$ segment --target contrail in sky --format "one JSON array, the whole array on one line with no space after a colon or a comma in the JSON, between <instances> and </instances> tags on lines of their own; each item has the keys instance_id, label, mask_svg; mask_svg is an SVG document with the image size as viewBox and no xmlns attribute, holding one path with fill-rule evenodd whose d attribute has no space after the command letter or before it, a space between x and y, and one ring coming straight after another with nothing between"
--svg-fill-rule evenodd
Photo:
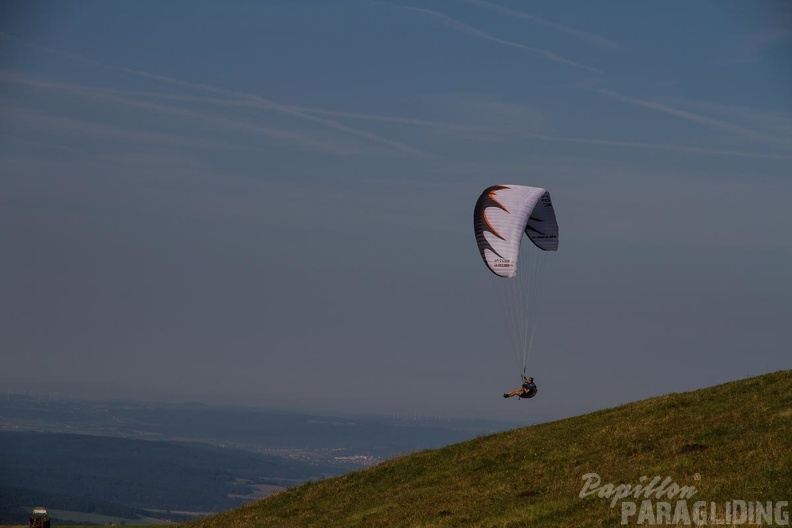
<instances>
[{"instance_id":1,"label":"contrail in sky","mask_svg":"<svg viewBox=\"0 0 792 528\"><path fill-rule=\"evenodd\" d=\"M288 108L306 114L326 115L338 118L390 123L460 132L487 134L491 136L512 137L559 143L594 145L619 148L674 151L716 156L782 160L792 160L792 155L733 150L711 149L685 145L662 143L652 143L606 139L551 135L504 127L473 125L406 117L399 117L297 106ZM11 82L40 88L72 91L76 93L89 94L119 103L157 111L167 112L231 127L307 143L314 148L320 146L326 151L329 145L319 145L318 141L302 138L294 133L236 121L180 108L135 100L131 97L142 97L225 106L249 107L264 110L271 110L273 106L253 100L246 100L180 95L152 92L138 92L36 80L14 75L0 73L0 82Z\"/></svg>"},{"instance_id":2,"label":"contrail in sky","mask_svg":"<svg viewBox=\"0 0 792 528\"><path fill-rule=\"evenodd\" d=\"M471 4L494 10L500 13L513 18L528 20L535 23L556 29L561 32L584 41L589 44L608 49L620 49L623 47L618 43L605 37L566 26L561 24L555 23L534 15L482 0L464 0Z\"/></svg>"},{"instance_id":3,"label":"contrail in sky","mask_svg":"<svg viewBox=\"0 0 792 528\"><path fill-rule=\"evenodd\" d=\"M419 157L425 155L419 150L406 144L388 139L367 131L352 128L332 120L320 118L300 111L293 108L259 96L216 87L200 83L194 83L166 76L128 68L121 66L108 65L78 54L66 52L46 47L11 36L0 31L0 39L12 40L45 52L62 56L77 61L88 63L107 70L130 74L139 77L158 81L167 84L204 91L242 100L254 101L267 106L267 108L312 122L361 138L389 146L403 153Z\"/></svg>"},{"instance_id":4,"label":"contrail in sky","mask_svg":"<svg viewBox=\"0 0 792 528\"><path fill-rule=\"evenodd\" d=\"M497 43L502 45L527 51L541 58L598 74L603 74L602 70L593 67L578 63L547 50L532 47L521 43L499 38L469 25L461 21L448 16L440 12L423 8L414 7L395 4L386 4L398 9L415 12L425 16L432 17L455 30L464 33L468 34L480 39Z\"/></svg>"},{"instance_id":5,"label":"contrail in sky","mask_svg":"<svg viewBox=\"0 0 792 528\"><path fill-rule=\"evenodd\" d=\"M631 97L609 90L601 88L594 88L593 91L616 100L678 117L694 122L700 123L713 129L724 131L767 142L789 146L792 145L792 141L773 137L729 122L704 116L687 111L678 109L658 102Z\"/></svg>"}]
</instances>

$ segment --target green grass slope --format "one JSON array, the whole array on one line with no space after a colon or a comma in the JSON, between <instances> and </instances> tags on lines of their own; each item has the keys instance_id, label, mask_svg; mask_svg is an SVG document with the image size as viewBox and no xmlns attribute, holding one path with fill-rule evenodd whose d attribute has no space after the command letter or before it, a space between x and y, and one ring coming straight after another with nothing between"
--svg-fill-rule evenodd
<instances>
[{"instance_id":1,"label":"green grass slope","mask_svg":"<svg viewBox=\"0 0 792 528\"><path fill-rule=\"evenodd\" d=\"M792 501L792 369L682 394L671 394L564 420L522 428L388 461L372 468L293 488L243 507L186 524L189 528L422 527L584 527L621 525L621 501L611 508L611 500L596 493L580 498L584 474L598 473L602 484L640 484L641 476L669 478L678 486L694 487L697 493L687 504L692 511L694 501L712 502L723 516L726 501ZM674 505L679 495L671 499L651 497L653 504L665 500ZM637 522L636 516L627 519L630 526ZM635 501L640 510L642 497Z\"/></svg>"}]
</instances>

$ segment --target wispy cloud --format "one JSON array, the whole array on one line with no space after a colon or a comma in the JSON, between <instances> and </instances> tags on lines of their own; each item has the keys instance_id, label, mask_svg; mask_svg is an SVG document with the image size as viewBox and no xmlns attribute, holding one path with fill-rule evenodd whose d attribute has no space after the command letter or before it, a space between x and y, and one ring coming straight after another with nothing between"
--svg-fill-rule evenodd
<instances>
[{"instance_id":1,"label":"wispy cloud","mask_svg":"<svg viewBox=\"0 0 792 528\"><path fill-rule=\"evenodd\" d=\"M97 123L74 118L44 114L34 110L0 106L0 111L7 120L20 122L26 126L42 132L54 132L71 136L79 135L97 140L120 140L132 143L162 145L200 149L218 149L239 150L243 148L238 145L209 139L183 135L167 134Z\"/></svg>"},{"instance_id":2,"label":"wispy cloud","mask_svg":"<svg viewBox=\"0 0 792 528\"><path fill-rule=\"evenodd\" d=\"M731 150L713 149L684 145L665 143L653 143L573 137L566 137L537 134L523 134L534 139L556 142L574 143L624 148L654 150L699 154L723 157L732 157L775 160L792 160L792 155L786 155L751 151Z\"/></svg>"},{"instance_id":3,"label":"wispy cloud","mask_svg":"<svg viewBox=\"0 0 792 528\"><path fill-rule=\"evenodd\" d=\"M787 26L768 28L745 35L737 39L736 56L732 59L738 62L755 62L759 60L769 51L784 46L788 47L792 38L792 29ZM789 58L787 53L785 59ZM792 22L792 16L789 21Z\"/></svg>"},{"instance_id":4,"label":"wispy cloud","mask_svg":"<svg viewBox=\"0 0 792 528\"><path fill-rule=\"evenodd\" d=\"M401 142L392 140L371 132L347 126L332 120L319 117L301 112L291 107L257 95L244 93L199 83L185 81L171 77L119 66L108 65L81 55L50 48L43 46L0 32L0 39L13 41L41 51L75 61L86 63L105 70L119 73L123 73L169 85L183 88L211 93L233 99L244 101L254 101L272 110L362 139L384 145L401 153L412 156L423 156L422 152L416 148ZM277 134L276 130L260 128L270 134Z\"/></svg>"},{"instance_id":5,"label":"wispy cloud","mask_svg":"<svg viewBox=\"0 0 792 528\"><path fill-rule=\"evenodd\" d=\"M602 146L614 148L666 151L697 154L710 156L748 158L774 160L792 160L792 155L732 149L728 150L707 148L669 143L656 143L545 134L506 126L491 126L415 118L333 110L318 108L293 106L288 108L301 113L331 116L335 118L363 121L379 122L432 129L445 133L467 136L475 140L485 136L495 139L517 138L543 142ZM16 82L35 87L71 91L96 96L113 102L149 110L173 113L223 126L290 139L296 141L306 141L304 137L276 129L271 129L196 112L172 106L142 101L135 98L145 97L222 106L229 106L271 110L271 106L254 100L243 100L147 92L136 92L34 80L6 74L0 74L0 82ZM157 140L161 135L138 137L139 132L116 130L99 125L88 125L84 123L61 122L60 124L77 127L77 131L96 134L107 134L111 136L136 138L148 142ZM164 141L175 144L193 144L199 139L183 139L162 135ZM311 144L310 147L328 149L333 147L327 144ZM207 146L223 147L213 143Z\"/></svg>"},{"instance_id":6,"label":"wispy cloud","mask_svg":"<svg viewBox=\"0 0 792 528\"><path fill-rule=\"evenodd\" d=\"M485 135L500 138L520 138L548 142L575 144L596 145L618 148L680 152L722 157L732 157L777 160L792 160L792 155L732 149L724 150L669 143L655 143L555 135L544 134L506 126L492 126L397 116L389 116L377 114L342 111L308 107L293 107L304 113L333 116L337 118L398 124L439 130L456 134L470 134L472 138L479 138ZM256 106L254 102L234 101L222 99L201 99L201 102L210 104ZM156 98L158 94L148 94ZM168 94L162 97L173 97Z\"/></svg>"},{"instance_id":7,"label":"wispy cloud","mask_svg":"<svg viewBox=\"0 0 792 528\"><path fill-rule=\"evenodd\" d=\"M737 105L711 102L685 98L673 97L675 98L664 98L665 102L674 107L686 109L693 112L711 115L728 115L730 120L747 128L780 138L787 138L792 139L792 112L776 109L768 111Z\"/></svg>"},{"instance_id":8,"label":"wispy cloud","mask_svg":"<svg viewBox=\"0 0 792 528\"><path fill-rule=\"evenodd\" d=\"M573 61L550 51L525 45L520 43L500 38L485 32L456 19L437 11L421 8L396 4L386 4L392 7L403 10L417 13L435 19L457 31L467 34L480 39L496 43L505 46L523 50L543 59L551 61L598 74L603 73L602 70L583 64Z\"/></svg>"},{"instance_id":9,"label":"wispy cloud","mask_svg":"<svg viewBox=\"0 0 792 528\"><path fill-rule=\"evenodd\" d=\"M792 141L785 138L779 138L719 119L713 118L677 108L672 106L654 101L631 97L603 88L592 88L595 92L613 99L632 105L652 110L700 124L712 129L734 134L768 143L787 146L792 146Z\"/></svg>"},{"instance_id":10,"label":"wispy cloud","mask_svg":"<svg viewBox=\"0 0 792 528\"><path fill-rule=\"evenodd\" d=\"M622 49L621 45L613 40L596 34L580 30L561 24L555 23L534 15L482 0L464 0L471 4L497 11L502 14L513 18L525 20L541 25L552 28L562 33L580 40L588 44L607 49Z\"/></svg>"},{"instance_id":11,"label":"wispy cloud","mask_svg":"<svg viewBox=\"0 0 792 528\"><path fill-rule=\"evenodd\" d=\"M162 105L141 100L150 99L169 101L180 103L198 103L206 105L246 108L268 111L286 110L307 115L326 116L353 120L389 123L421 127L487 133L505 132L503 128L447 122L420 118L391 116L293 105L274 105L255 99L245 99L190 95L159 92L144 92L42 80L0 71L0 83L14 83L35 88L66 91L86 96L90 96L121 104L157 111L172 113L217 124L224 124L250 130L251 124L220 118L214 115L197 112L176 106ZM272 136L299 139L292 133L279 129L257 126L253 129Z\"/></svg>"},{"instance_id":12,"label":"wispy cloud","mask_svg":"<svg viewBox=\"0 0 792 528\"><path fill-rule=\"evenodd\" d=\"M118 69L137 76L159 81L164 83L213 93L242 101L248 101L258 103L269 109L321 125L328 128L390 147L404 154L419 156L423 155L420 150L404 143L392 140L371 132L350 127L334 121L317 117L300 111L291 106L282 104L260 96L219 88L199 83L193 83L161 75L152 74L144 71L125 68Z\"/></svg>"},{"instance_id":13,"label":"wispy cloud","mask_svg":"<svg viewBox=\"0 0 792 528\"><path fill-rule=\"evenodd\" d=\"M298 131L261 125L251 122L209 114L172 105L160 104L141 100L123 95L116 90L82 86L73 84L33 79L4 73L0 75L0 82L11 82L37 88L54 90L67 91L78 95L90 97L112 103L154 112L158 114L168 114L225 128L263 135L267 137L284 141L317 151L344 155L354 153L359 153L359 149L355 149L347 143L321 138ZM197 137L184 141L195 141Z\"/></svg>"}]
</instances>

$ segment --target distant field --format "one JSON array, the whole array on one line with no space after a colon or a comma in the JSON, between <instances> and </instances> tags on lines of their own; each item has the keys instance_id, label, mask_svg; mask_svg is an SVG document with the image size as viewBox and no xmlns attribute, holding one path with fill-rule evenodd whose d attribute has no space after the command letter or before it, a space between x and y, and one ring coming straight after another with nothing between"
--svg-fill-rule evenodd
<instances>
[{"instance_id":1,"label":"distant field","mask_svg":"<svg viewBox=\"0 0 792 528\"><path fill-rule=\"evenodd\" d=\"M99 514L59 510L48 508L48 512L51 518L76 522L84 522L107 526L111 524L119 525L123 522L125 526L131 526L133 522L135 526L148 526L163 525L163 519L145 518L131 520L126 518L103 515ZM53 527L56 522L53 521Z\"/></svg>"}]
</instances>

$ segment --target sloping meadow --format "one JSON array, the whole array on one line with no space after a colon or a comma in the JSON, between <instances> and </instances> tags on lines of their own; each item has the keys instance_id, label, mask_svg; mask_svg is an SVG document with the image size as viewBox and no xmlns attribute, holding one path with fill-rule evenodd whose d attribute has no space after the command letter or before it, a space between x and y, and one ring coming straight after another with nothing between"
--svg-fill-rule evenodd
<instances>
[{"instance_id":1,"label":"sloping meadow","mask_svg":"<svg viewBox=\"0 0 792 528\"><path fill-rule=\"evenodd\" d=\"M568 419L522 428L390 460L372 468L289 489L263 500L188 524L189 528L314 527L544 527L732 525L788 525L792 487L792 371L783 371L682 394L672 394Z\"/></svg>"}]
</instances>

